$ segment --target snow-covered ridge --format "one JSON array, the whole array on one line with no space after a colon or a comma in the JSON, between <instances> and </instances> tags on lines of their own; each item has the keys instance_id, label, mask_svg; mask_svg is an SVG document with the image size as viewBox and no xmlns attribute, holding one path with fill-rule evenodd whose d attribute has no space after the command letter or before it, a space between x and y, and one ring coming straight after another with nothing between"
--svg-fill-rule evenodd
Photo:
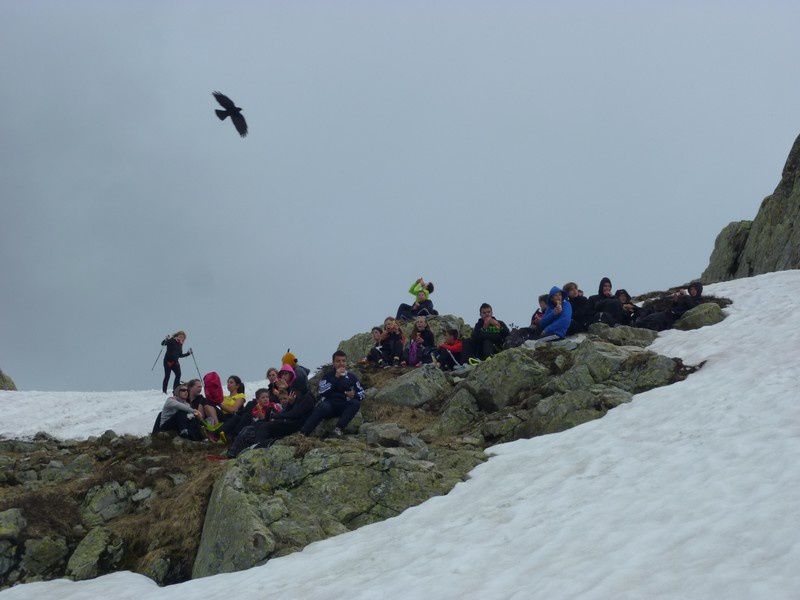
<instances>
[{"instance_id":1,"label":"snow-covered ridge","mask_svg":"<svg viewBox=\"0 0 800 600\"><path fill-rule=\"evenodd\" d=\"M119 573L84 582L58 581L17 586L0 594L2 598L116 599L255 598L465 598L708 599L797 598L800 587L800 511L796 510L800 489L800 410L796 392L800 369L796 355L800 333L800 271L789 271L708 286L708 292L733 299L728 318L718 325L688 332L664 332L650 349L692 363L707 361L705 367L682 382L640 394L603 418L561 433L492 447L493 458L473 470L471 480L394 518L308 546L305 550L248 570L160 588L142 575ZM29 402L27 393L0 394L0 401ZM78 423L84 412L75 410L75 427L96 427L90 420ZM34 429L50 428L48 415Z\"/></svg>"}]
</instances>

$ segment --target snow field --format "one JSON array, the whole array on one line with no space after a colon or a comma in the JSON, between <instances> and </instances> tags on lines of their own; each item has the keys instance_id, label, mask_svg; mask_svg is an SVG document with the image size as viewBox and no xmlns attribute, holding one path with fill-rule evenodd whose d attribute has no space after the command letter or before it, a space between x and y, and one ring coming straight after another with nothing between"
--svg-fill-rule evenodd
<instances>
[{"instance_id":1,"label":"snow field","mask_svg":"<svg viewBox=\"0 0 800 600\"><path fill-rule=\"evenodd\" d=\"M117 599L237 598L368 599L378 598L583 599L787 599L800 597L800 460L800 412L796 390L800 372L796 355L800 334L800 272L791 270L707 287L707 293L729 297L735 301L723 323L691 332L663 332L650 349L691 363L707 362L703 369L679 383L640 394L602 419L557 434L495 446L489 450L493 457L473 470L469 480L456 486L447 496L434 498L391 519L311 545L304 550L239 573L220 575L160 589L140 574L119 573L84 582L55 581L17 586L0 594L4 598ZM75 423L60 433L93 427L91 412L73 408ZM70 405L81 400L53 393L48 400ZM28 393L16 393L14 402L28 402ZM46 415L39 429L51 426Z\"/></svg>"}]
</instances>

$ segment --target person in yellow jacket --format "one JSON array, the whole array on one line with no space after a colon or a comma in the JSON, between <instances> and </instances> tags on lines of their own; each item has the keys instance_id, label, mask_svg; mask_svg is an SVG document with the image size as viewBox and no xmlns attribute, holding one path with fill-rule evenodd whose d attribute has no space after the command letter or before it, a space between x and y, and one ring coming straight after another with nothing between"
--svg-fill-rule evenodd
<instances>
[{"instance_id":1,"label":"person in yellow jacket","mask_svg":"<svg viewBox=\"0 0 800 600\"><path fill-rule=\"evenodd\" d=\"M227 379L227 388L230 394L224 397L219 407L219 418L223 421L230 416L235 414L239 411L246 401L245 392L245 387L240 377L233 375Z\"/></svg>"},{"instance_id":2,"label":"person in yellow jacket","mask_svg":"<svg viewBox=\"0 0 800 600\"><path fill-rule=\"evenodd\" d=\"M413 283L409 289L409 293L416 299L413 305L401 304L397 310L396 319L401 320L412 320L419 316L431 316L439 314L434 310L432 301L430 299L430 294L433 293L434 287L432 282L425 282L421 276Z\"/></svg>"}]
</instances>

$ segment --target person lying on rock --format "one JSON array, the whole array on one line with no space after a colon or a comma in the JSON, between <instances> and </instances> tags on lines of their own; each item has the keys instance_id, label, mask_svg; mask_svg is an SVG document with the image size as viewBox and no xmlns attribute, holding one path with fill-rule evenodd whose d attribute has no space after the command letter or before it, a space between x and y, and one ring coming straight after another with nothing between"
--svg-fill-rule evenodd
<instances>
[{"instance_id":1,"label":"person lying on rock","mask_svg":"<svg viewBox=\"0 0 800 600\"><path fill-rule=\"evenodd\" d=\"M702 303L702 295L703 287L700 282L692 282L686 290L682 289L671 295L672 306L667 310L660 311L647 314L642 313L631 325L635 327L650 329L656 331L661 331L669 329L673 327L676 320L680 319L686 312Z\"/></svg>"},{"instance_id":2,"label":"person lying on rock","mask_svg":"<svg viewBox=\"0 0 800 600\"><path fill-rule=\"evenodd\" d=\"M174 391L174 395L167 399L156 421L153 432L154 434L161 431L177 431L180 437L196 441L203 439L199 424L202 415L201 411L192 408L188 399L189 388L184 384L179 384Z\"/></svg>"},{"instance_id":3,"label":"person lying on rock","mask_svg":"<svg viewBox=\"0 0 800 600\"><path fill-rule=\"evenodd\" d=\"M384 362L388 365L399 365L403 358L403 353L406 342L406 337L402 330L398 321L388 316L384 322L384 329L381 340L382 349Z\"/></svg>"},{"instance_id":4,"label":"person lying on rock","mask_svg":"<svg viewBox=\"0 0 800 600\"><path fill-rule=\"evenodd\" d=\"M435 349L435 342L434 335L429 326L426 317L420 316L415 319L414 327L410 334L410 340L404 355L404 362L410 366L415 367L424 364L429 364L432 360L431 352Z\"/></svg>"},{"instance_id":5,"label":"person lying on rock","mask_svg":"<svg viewBox=\"0 0 800 600\"><path fill-rule=\"evenodd\" d=\"M272 414L272 420L263 420L255 422L241 431L227 452L228 458L234 458L245 449L252 447L266 448L270 446L274 441L298 432L314 410L314 399L310 392L301 395L289 390L286 383L283 379L278 379L274 385L273 390L282 407L282 411Z\"/></svg>"},{"instance_id":6,"label":"person lying on rock","mask_svg":"<svg viewBox=\"0 0 800 600\"><path fill-rule=\"evenodd\" d=\"M432 282L425 282L421 276L410 287L409 292L415 299L414 303L410 305L404 303L399 306L396 315L396 319L408 321L418 316L430 316L439 314L434 310L430 295L434 291L434 286Z\"/></svg>"},{"instance_id":7,"label":"person lying on rock","mask_svg":"<svg viewBox=\"0 0 800 600\"><path fill-rule=\"evenodd\" d=\"M576 283L572 282L568 282L562 288L563 292L570 304L572 309L572 320L568 332L569 335L585 331L592 322L595 312L592 304L589 299L584 296Z\"/></svg>"},{"instance_id":8,"label":"person lying on rock","mask_svg":"<svg viewBox=\"0 0 800 600\"><path fill-rule=\"evenodd\" d=\"M333 369L319 382L319 396L320 400L311 415L302 426L301 431L306 436L310 435L321 421L334 417L339 417L333 433L337 437L341 437L345 428L355 416L359 410L364 396L364 391L357 376L347 370L347 356L343 351L338 350L332 355Z\"/></svg>"},{"instance_id":9,"label":"person lying on rock","mask_svg":"<svg viewBox=\"0 0 800 600\"><path fill-rule=\"evenodd\" d=\"M540 331L536 339L559 338L563 339L566 335L572 321L572 309L569 300L565 299L561 287L553 286L548 295L548 307L539 324Z\"/></svg>"},{"instance_id":10,"label":"person lying on rock","mask_svg":"<svg viewBox=\"0 0 800 600\"><path fill-rule=\"evenodd\" d=\"M487 303L483 303L479 309L480 318L474 328L471 338L471 342L473 357L480 360L484 360L502 350L504 341L509 334L509 329L504 322L496 319L493 315L493 308Z\"/></svg>"},{"instance_id":11,"label":"person lying on rock","mask_svg":"<svg viewBox=\"0 0 800 600\"><path fill-rule=\"evenodd\" d=\"M459 330L452 328L446 331L445 341L439 345L435 353L435 357L441 369L447 371L460 366L465 360L463 354L463 343L460 337Z\"/></svg>"}]
</instances>

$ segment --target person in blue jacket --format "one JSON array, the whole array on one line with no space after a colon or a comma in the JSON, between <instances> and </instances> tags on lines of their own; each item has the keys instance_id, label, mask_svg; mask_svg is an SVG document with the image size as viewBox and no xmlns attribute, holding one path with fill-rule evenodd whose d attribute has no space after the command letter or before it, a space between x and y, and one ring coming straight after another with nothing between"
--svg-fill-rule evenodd
<instances>
[{"instance_id":1,"label":"person in blue jacket","mask_svg":"<svg viewBox=\"0 0 800 600\"><path fill-rule=\"evenodd\" d=\"M569 300L565 299L561 288L555 286L551 288L548 297L548 307L541 319L539 325L541 332L539 337L556 336L559 338L564 338L571 323L572 317L572 308Z\"/></svg>"}]
</instances>

